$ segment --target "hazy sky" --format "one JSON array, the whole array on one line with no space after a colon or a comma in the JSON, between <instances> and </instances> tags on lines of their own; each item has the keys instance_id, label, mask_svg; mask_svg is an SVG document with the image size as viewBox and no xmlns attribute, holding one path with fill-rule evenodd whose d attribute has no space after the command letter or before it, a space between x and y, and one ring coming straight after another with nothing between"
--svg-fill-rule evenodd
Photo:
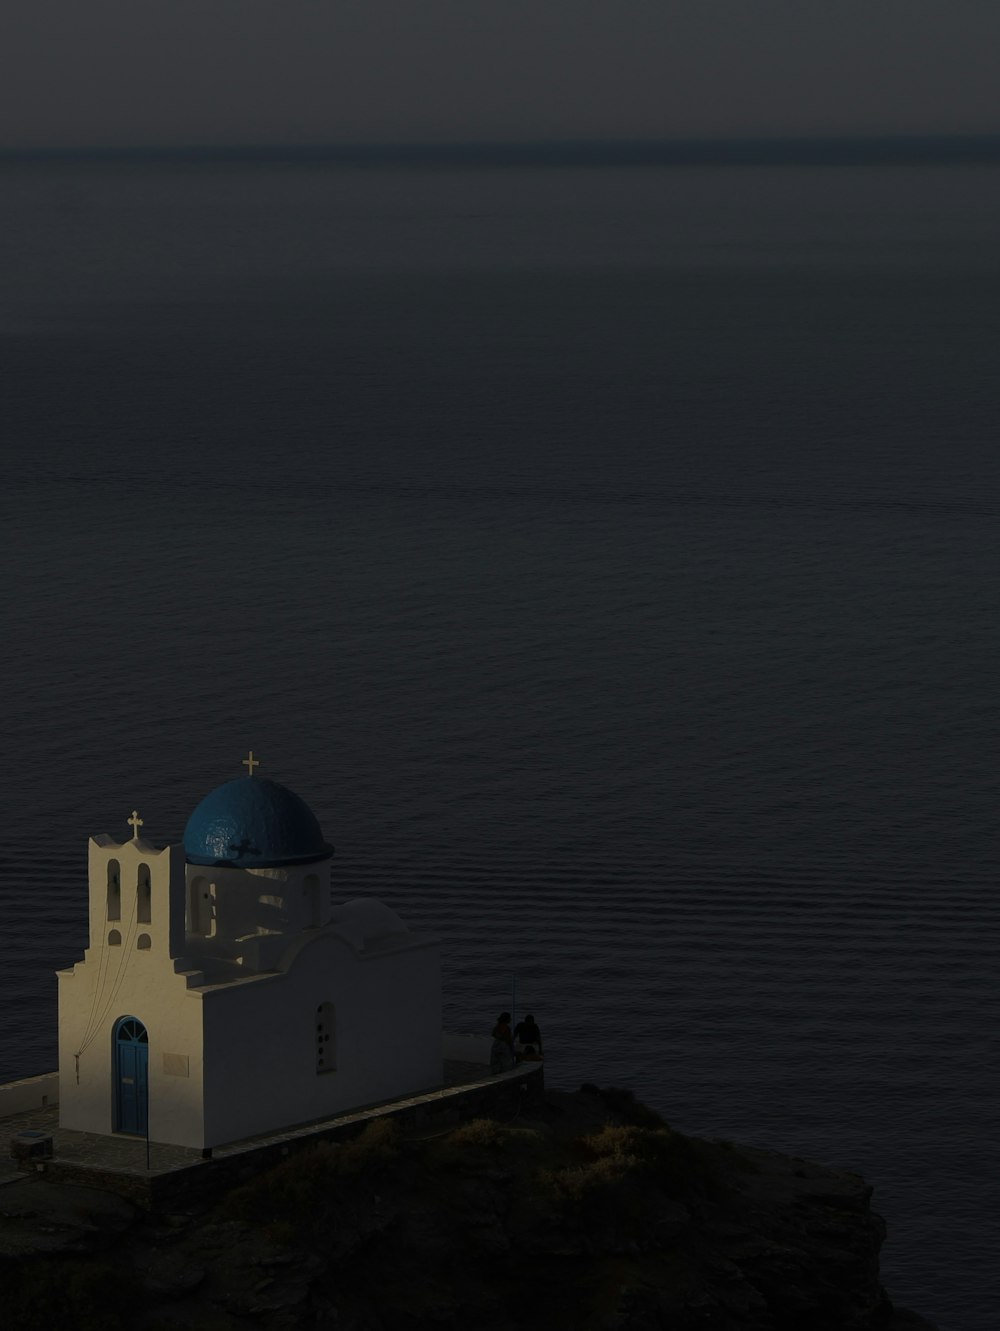
<instances>
[{"instance_id":1,"label":"hazy sky","mask_svg":"<svg viewBox=\"0 0 1000 1331\"><path fill-rule=\"evenodd\" d=\"M971 132L1000 130L1000 4L993 0L544 0L6 0L0 16L0 146L332 142L786 134L841 132Z\"/></svg>"}]
</instances>

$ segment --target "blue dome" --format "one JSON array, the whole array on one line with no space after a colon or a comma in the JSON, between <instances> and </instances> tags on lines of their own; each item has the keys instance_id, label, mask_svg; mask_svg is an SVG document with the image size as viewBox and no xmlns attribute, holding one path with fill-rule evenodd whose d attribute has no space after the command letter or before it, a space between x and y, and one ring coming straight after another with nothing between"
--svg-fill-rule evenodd
<instances>
[{"instance_id":1,"label":"blue dome","mask_svg":"<svg viewBox=\"0 0 1000 1331\"><path fill-rule=\"evenodd\" d=\"M270 780L248 775L221 785L201 801L188 820L183 839L187 862L200 865L224 865L242 868L261 868L304 863L325 858L333 853L333 847L326 843L316 817L305 803L290 790Z\"/></svg>"}]
</instances>

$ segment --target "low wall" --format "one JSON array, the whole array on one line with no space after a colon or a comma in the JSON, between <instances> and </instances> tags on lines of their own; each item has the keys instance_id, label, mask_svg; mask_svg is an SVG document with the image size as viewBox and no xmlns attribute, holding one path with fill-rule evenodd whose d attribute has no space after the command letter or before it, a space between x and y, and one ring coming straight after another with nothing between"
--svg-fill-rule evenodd
<instances>
[{"instance_id":1,"label":"low wall","mask_svg":"<svg viewBox=\"0 0 1000 1331\"><path fill-rule=\"evenodd\" d=\"M8 1116L41 1108L58 1103L59 1097L59 1072L52 1072L7 1083L0 1084L0 1119Z\"/></svg>"}]
</instances>

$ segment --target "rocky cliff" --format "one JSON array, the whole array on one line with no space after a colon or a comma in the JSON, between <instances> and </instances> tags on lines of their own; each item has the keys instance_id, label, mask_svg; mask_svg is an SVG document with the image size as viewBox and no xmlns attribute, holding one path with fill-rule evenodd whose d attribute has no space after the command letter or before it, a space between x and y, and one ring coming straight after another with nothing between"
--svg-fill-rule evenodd
<instances>
[{"instance_id":1,"label":"rocky cliff","mask_svg":"<svg viewBox=\"0 0 1000 1331\"><path fill-rule=\"evenodd\" d=\"M502 1123L481 1119L425 1139L405 1138L395 1123L380 1119L351 1143L317 1145L195 1211L146 1215L116 1196L30 1180L0 1189L0 1285L8 1324L27 1331L34 1327L196 1329L320 1327L346 1331L539 1331L565 1327L583 1331L934 1331L921 1318L894 1309L879 1280L878 1255L885 1231L863 1178L778 1154L683 1136L625 1092L585 1087L575 1094L550 1093L538 1114Z\"/></svg>"}]
</instances>

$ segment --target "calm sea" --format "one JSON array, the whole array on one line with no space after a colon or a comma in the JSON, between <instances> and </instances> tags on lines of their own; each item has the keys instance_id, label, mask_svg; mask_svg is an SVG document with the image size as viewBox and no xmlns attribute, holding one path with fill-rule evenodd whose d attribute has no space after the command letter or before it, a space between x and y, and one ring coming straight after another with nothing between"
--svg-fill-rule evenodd
<instances>
[{"instance_id":1,"label":"calm sea","mask_svg":"<svg viewBox=\"0 0 1000 1331\"><path fill-rule=\"evenodd\" d=\"M543 1025L553 1084L626 1083L682 1129L768 1145L863 1171L890 1226L883 1273L893 1295L956 1331L994 1331L998 1323L998 808L1000 628L1000 167L369 167L294 161L16 162L0 164L0 416L2 420L3 974L0 1076L28 1075L55 1066L55 971L85 944L86 837L105 830L124 837L134 805L155 842L178 839L189 810L254 747L266 774L304 795L335 843L343 895L376 894L447 940L447 1025L484 1031L512 996Z\"/></svg>"}]
</instances>

